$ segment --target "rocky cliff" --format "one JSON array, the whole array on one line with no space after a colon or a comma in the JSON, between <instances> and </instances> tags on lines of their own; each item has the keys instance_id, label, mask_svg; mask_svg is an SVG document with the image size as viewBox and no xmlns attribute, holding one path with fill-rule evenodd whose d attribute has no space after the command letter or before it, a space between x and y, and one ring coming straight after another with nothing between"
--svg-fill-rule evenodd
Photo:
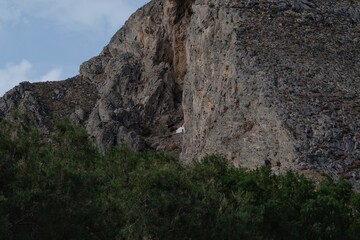
<instances>
[{"instance_id":1,"label":"rocky cliff","mask_svg":"<svg viewBox=\"0 0 360 240\"><path fill-rule=\"evenodd\" d=\"M27 121L46 129L57 116L68 116L74 121L84 125L90 136L104 151L113 145L125 142L139 150L145 148L164 149L181 152L181 158L186 162L192 162L207 154L215 153L224 154L233 164L250 167L268 164L278 171L293 169L317 175L326 174L345 177L357 185L360 174L360 3L352 0L189 0L153 0L135 13L115 35L99 55L82 64L78 76L61 82L38 83L34 84L23 83L7 93L0 100L0 117L10 119L12 111L17 109L26 112ZM173 134L176 129L183 125L185 129L185 134Z\"/></svg>"}]
</instances>

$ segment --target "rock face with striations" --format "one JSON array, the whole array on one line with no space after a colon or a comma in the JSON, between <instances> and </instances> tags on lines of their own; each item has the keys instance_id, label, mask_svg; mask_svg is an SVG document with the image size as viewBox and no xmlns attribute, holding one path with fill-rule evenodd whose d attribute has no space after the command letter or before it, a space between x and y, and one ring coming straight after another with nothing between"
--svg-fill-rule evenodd
<instances>
[{"instance_id":1,"label":"rock face with striations","mask_svg":"<svg viewBox=\"0 0 360 240\"><path fill-rule=\"evenodd\" d=\"M55 116L67 116L86 127L89 134L102 149L106 150L113 145L125 142L136 149L151 148L181 151L181 159L186 162L192 162L208 154L215 153L225 155L233 164L249 167L261 166L265 163L280 171L291 169L317 174L326 173L335 177L344 176L357 185L360 174L360 3L350 0L281 0L154 0L135 12L99 55L80 65L80 75L66 81L34 84L24 83L10 91L0 100L0 118L11 118L10 112L17 109L25 112L32 123L45 128L50 125ZM184 124L185 134L170 134Z\"/></svg>"},{"instance_id":2,"label":"rock face with striations","mask_svg":"<svg viewBox=\"0 0 360 240\"><path fill-rule=\"evenodd\" d=\"M187 42L188 65L184 88L183 102L186 132L184 139L182 158L189 161L196 159L210 152L217 152L226 156L234 163L250 167L258 166L266 162L281 169L300 169L347 175L348 178L360 178L360 172L356 171L360 158L360 5L351 1L220 1L198 0L192 7L193 13L189 27L189 34Z\"/></svg>"}]
</instances>

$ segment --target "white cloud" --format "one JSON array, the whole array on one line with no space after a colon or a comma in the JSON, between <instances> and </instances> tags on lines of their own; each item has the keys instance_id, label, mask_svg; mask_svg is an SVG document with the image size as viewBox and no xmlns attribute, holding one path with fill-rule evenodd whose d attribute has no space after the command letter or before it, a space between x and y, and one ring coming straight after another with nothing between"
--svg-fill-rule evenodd
<instances>
[{"instance_id":1,"label":"white cloud","mask_svg":"<svg viewBox=\"0 0 360 240\"><path fill-rule=\"evenodd\" d=\"M131 13L135 11L136 7L148 1L149 0L139 0L134 2L134 0L50 0L15 0L0 0L0 25L15 23L19 21L27 21L25 20L32 17L53 21L67 28L74 29L84 29L82 28L97 30L100 28L107 31L114 31L118 29L128 17Z\"/></svg>"},{"instance_id":2,"label":"white cloud","mask_svg":"<svg viewBox=\"0 0 360 240\"><path fill-rule=\"evenodd\" d=\"M9 63L2 69L0 69L0 97L7 91L15 86L21 82L26 81L32 82L36 82L53 81L61 79L61 69L57 68L51 70L38 78L31 79L29 76L33 69L33 65L27 60L23 59L20 63L16 64Z\"/></svg>"},{"instance_id":3,"label":"white cloud","mask_svg":"<svg viewBox=\"0 0 360 240\"><path fill-rule=\"evenodd\" d=\"M8 41L7 37L17 31L11 31L23 23L28 24L29 31L33 24L43 24L55 28L60 27L66 30L87 31L91 31L95 34L106 34L116 32L132 12L150 0L0 0L0 46ZM39 77L33 77L36 72L30 62L25 59L16 64L8 64L5 66L0 66L0 97L7 91L22 81L41 81L61 79L62 69L53 69ZM6 59L6 52L1 60ZM40 43L30 43L35 45ZM17 49L12 49L16 53ZM24 44L23 42L18 44Z\"/></svg>"},{"instance_id":4,"label":"white cloud","mask_svg":"<svg viewBox=\"0 0 360 240\"><path fill-rule=\"evenodd\" d=\"M52 69L43 76L36 81L43 82L49 81L60 80L61 78L61 71L62 73L61 69Z\"/></svg>"}]
</instances>

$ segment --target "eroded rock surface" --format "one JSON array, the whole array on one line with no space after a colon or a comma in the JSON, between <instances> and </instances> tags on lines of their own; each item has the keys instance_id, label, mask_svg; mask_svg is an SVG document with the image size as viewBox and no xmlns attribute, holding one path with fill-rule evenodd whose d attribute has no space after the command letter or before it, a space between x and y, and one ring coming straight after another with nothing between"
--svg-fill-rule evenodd
<instances>
[{"instance_id":1,"label":"eroded rock surface","mask_svg":"<svg viewBox=\"0 0 360 240\"><path fill-rule=\"evenodd\" d=\"M208 154L216 153L224 155L234 164L249 167L269 164L277 171L291 169L318 174L329 174L335 177L344 176L356 185L360 176L360 2L348 0L281 0L153 0L135 13L115 35L100 54L81 65L79 76L65 81L33 84L23 83L0 98L0 118L11 118L10 112L17 110L26 112L30 122L42 127L49 126L55 117L67 116L74 121L85 126L91 138L104 150L116 144L126 143L138 150L145 148L163 149L180 152L184 162L193 162ZM174 134L175 130L184 125L184 134Z\"/></svg>"},{"instance_id":2,"label":"eroded rock surface","mask_svg":"<svg viewBox=\"0 0 360 240\"><path fill-rule=\"evenodd\" d=\"M359 97L360 77L360 32L359 15L360 5L351 1L220 1L198 0L193 6L193 13L189 27L189 36L187 41L188 69L185 80L183 101L186 131L183 143L182 159L191 161L212 152L223 154L237 164L250 167L258 166L268 161L274 168L312 170L336 175L347 174L348 178L360 179L360 172L354 169L360 158L360 101Z\"/></svg>"}]
</instances>

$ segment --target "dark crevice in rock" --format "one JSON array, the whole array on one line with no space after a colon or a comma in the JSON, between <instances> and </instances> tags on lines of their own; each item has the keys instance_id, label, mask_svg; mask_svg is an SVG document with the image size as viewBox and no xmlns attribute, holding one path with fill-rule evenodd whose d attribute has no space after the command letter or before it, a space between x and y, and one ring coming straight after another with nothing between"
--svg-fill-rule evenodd
<instances>
[{"instance_id":1,"label":"dark crevice in rock","mask_svg":"<svg viewBox=\"0 0 360 240\"><path fill-rule=\"evenodd\" d=\"M191 16L193 12L192 9L192 5L194 4L195 0L171 0L175 5L175 11L174 24L176 24L180 22L185 16Z\"/></svg>"}]
</instances>

